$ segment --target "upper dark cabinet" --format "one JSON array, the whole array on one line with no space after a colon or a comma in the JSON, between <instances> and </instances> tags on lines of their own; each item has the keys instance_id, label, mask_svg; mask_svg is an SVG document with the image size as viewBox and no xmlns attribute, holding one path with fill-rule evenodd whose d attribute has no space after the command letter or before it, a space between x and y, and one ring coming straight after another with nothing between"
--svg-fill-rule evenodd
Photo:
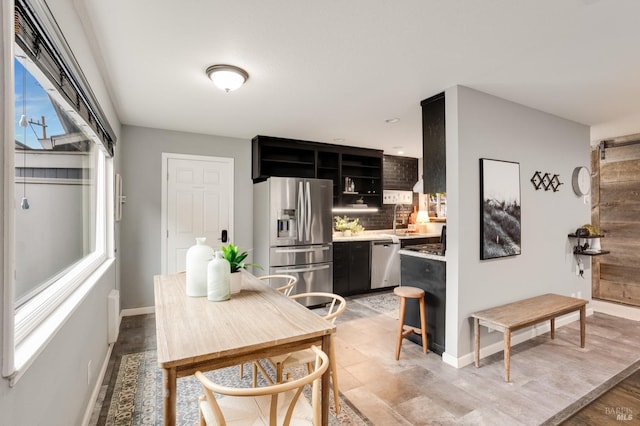
<instances>
[{"instance_id":1,"label":"upper dark cabinet","mask_svg":"<svg viewBox=\"0 0 640 426\"><path fill-rule=\"evenodd\" d=\"M422 110L423 134L423 171L424 193L441 193L446 192L446 143L445 120L445 94L441 93L421 102Z\"/></svg>"},{"instance_id":2,"label":"upper dark cabinet","mask_svg":"<svg viewBox=\"0 0 640 426\"><path fill-rule=\"evenodd\" d=\"M357 203L360 199L365 205L378 207L382 206L382 177L383 151L370 149L264 136L255 136L252 141L252 178L254 182L262 181L271 176L314 178L329 179L333 181L333 206L343 206ZM347 187L347 182L352 184L351 188Z\"/></svg>"},{"instance_id":3,"label":"upper dark cabinet","mask_svg":"<svg viewBox=\"0 0 640 426\"><path fill-rule=\"evenodd\" d=\"M271 176L290 177L296 177L315 178L316 151L312 147L302 142L293 145L289 139L257 136L252 141L252 179L256 182L263 180Z\"/></svg>"}]
</instances>

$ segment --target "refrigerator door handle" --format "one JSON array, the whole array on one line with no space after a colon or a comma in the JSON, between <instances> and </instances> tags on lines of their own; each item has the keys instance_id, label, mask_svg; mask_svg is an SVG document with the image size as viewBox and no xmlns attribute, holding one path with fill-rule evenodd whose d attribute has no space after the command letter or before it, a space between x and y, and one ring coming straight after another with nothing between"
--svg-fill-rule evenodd
<instances>
[{"instance_id":1,"label":"refrigerator door handle","mask_svg":"<svg viewBox=\"0 0 640 426\"><path fill-rule=\"evenodd\" d=\"M311 218L312 214L311 203L311 191L310 184L307 180L306 185L306 189L305 193L306 197L305 214L305 236L307 242L311 239L310 231L311 233Z\"/></svg>"},{"instance_id":2,"label":"refrigerator door handle","mask_svg":"<svg viewBox=\"0 0 640 426\"><path fill-rule=\"evenodd\" d=\"M302 253L320 251L325 251L330 249L331 248L327 246L323 246L321 247L310 247L304 248L282 249L277 249L276 248L275 253Z\"/></svg>"},{"instance_id":3,"label":"refrigerator door handle","mask_svg":"<svg viewBox=\"0 0 640 426\"><path fill-rule=\"evenodd\" d=\"M322 270L330 268L330 265L326 264L323 265L319 266L314 266L302 268L276 268L275 267L274 272L279 273L294 273L309 272Z\"/></svg>"},{"instance_id":4,"label":"refrigerator door handle","mask_svg":"<svg viewBox=\"0 0 640 426\"><path fill-rule=\"evenodd\" d=\"M298 240L302 241L304 233L304 202L303 195L304 197L303 187L303 183L299 182L297 201L296 218L297 225L298 231Z\"/></svg>"}]
</instances>

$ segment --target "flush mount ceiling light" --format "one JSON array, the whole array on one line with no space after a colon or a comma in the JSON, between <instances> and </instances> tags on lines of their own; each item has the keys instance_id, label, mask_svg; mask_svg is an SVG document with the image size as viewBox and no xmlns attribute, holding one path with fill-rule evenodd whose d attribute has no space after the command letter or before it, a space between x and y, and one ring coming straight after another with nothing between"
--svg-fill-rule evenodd
<instances>
[{"instance_id":1,"label":"flush mount ceiling light","mask_svg":"<svg viewBox=\"0 0 640 426\"><path fill-rule=\"evenodd\" d=\"M234 91L242 86L249 77L249 74L244 70L236 66L223 64L209 66L206 70L207 76L212 80L215 85L226 92Z\"/></svg>"}]
</instances>

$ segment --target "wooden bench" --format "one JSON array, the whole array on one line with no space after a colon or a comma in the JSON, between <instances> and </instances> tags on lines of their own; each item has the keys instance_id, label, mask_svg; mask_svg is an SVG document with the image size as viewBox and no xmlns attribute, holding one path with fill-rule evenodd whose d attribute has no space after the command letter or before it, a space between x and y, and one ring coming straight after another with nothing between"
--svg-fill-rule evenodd
<instances>
[{"instance_id":1,"label":"wooden bench","mask_svg":"<svg viewBox=\"0 0 640 426\"><path fill-rule=\"evenodd\" d=\"M475 345L475 365L479 368L480 360L480 325L504 332L504 351L505 381L510 382L510 356L511 332L545 321L550 320L550 335L553 340L555 336L555 318L578 310L580 311L580 342L581 348L585 348L586 305L587 300L554 294L547 294L499 306L472 314L474 321Z\"/></svg>"}]
</instances>

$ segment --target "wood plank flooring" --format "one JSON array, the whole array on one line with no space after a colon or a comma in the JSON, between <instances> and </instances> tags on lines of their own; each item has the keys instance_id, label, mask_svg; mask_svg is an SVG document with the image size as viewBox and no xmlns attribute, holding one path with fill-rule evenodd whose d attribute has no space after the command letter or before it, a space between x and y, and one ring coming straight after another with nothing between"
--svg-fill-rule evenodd
<instances>
[{"instance_id":1,"label":"wood plank flooring","mask_svg":"<svg viewBox=\"0 0 640 426\"><path fill-rule=\"evenodd\" d=\"M564 426L573 426L596 425L600 426L625 424L634 425L640 424L640 369L608 391L575 414L566 421L561 424Z\"/></svg>"},{"instance_id":2,"label":"wood plank flooring","mask_svg":"<svg viewBox=\"0 0 640 426\"><path fill-rule=\"evenodd\" d=\"M611 420L610 410L616 414L630 408L633 421L619 421L613 416L616 425L637 424L640 414L638 374L633 375L619 387L608 393L568 420L566 416L584 407L583 397L590 394L640 359L640 323L597 313L587 318L586 349L579 348L579 323L575 322L557 329L555 339L551 340L548 335L539 336L512 348L512 382L504 383L502 352L481 360L481 369L470 365L459 370L443 363L440 357L432 353L424 355L420 346L404 340L399 362L395 360L395 342L398 321L356 303L349 303L347 310L339 319L335 341L341 392L376 425L528 425L551 424L586 425L602 425ZM108 407L101 402L110 400L121 355L155 348L154 315L123 318L119 339L114 348L91 425L103 425Z\"/></svg>"}]
</instances>

